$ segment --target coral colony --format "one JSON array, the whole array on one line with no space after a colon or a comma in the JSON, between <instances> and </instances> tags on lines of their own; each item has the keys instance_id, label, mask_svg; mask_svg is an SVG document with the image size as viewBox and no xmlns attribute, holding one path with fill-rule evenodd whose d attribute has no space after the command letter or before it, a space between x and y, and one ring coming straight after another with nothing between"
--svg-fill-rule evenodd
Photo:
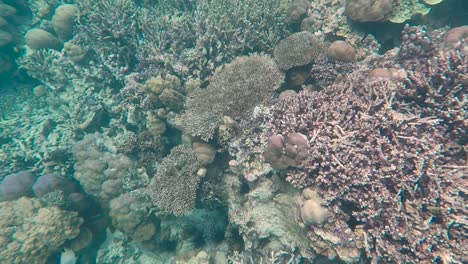
<instances>
[{"instance_id":1,"label":"coral colony","mask_svg":"<svg viewBox=\"0 0 468 264\"><path fill-rule=\"evenodd\" d=\"M0 264L50 263L273 264L342 263L468 263L467 159L468 3L462 0L55 0L0 0Z\"/></svg>"}]
</instances>

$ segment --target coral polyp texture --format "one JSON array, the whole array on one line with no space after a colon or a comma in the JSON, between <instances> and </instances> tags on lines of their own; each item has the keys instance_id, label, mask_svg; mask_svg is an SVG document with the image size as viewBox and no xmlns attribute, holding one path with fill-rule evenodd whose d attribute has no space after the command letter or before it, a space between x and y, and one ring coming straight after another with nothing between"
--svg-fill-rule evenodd
<instances>
[{"instance_id":1,"label":"coral polyp texture","mask_svg":"<svg viewBox=\"0 0 468 264\"><path fill-rule=\"evenodd\" d=\"M65 211L56 207L52 208L46 208L36 199L24 197L14 201L0 202L0 213L2 216L0 223L0 261L4 263L10 263L14 264L25 263L46 263L49 257L61 250L63 244L68 241L78 236L83 219L77 216L76 212Z\"/></svg>"},{"instance_id":2,"label":"coral polyp texture","mask_svg":"<svg viewBox=\"0 0 468 264\"><path fill-rule=\"evenodd\" d=\"M204 89L198 89L189 94L186 103L186 111L180 117L178 122L183 131L193 136L198 136L205 140L212 139L217 129L221 125L224 116L228 116L235 121L239 122L250 114L255 106L271 97L274 91L279 88L284 79L283 74L278 68L273 60L267 56L263 55L251 55L246 57L239 57L232 62L224 66L215 73L208 87Z\"/></svg>"},{"instance_id":3,"label":"coral polyp texture","mask_svg":"<svg viewBox=\"0 0 468 264\"><path fill-rule=\"evenodd\" d=\"M271 141L264 151L271 152L273 138L300 133L306 137L310 146L305 160L292 166L278 166L276 160L266 159L275 168L282 169L287 181L299 188L313 187L317 189L330 211L337 213L333 218L335 223L329 222L324 226L332 233L347 232L349 237L341 242L366 251L366 257L385 262L425 262L435 260L446 263L466 261L466 247L463 243L466 226L462 219L465 213L463 203L466 190L462 185L466 172L466 95L464 91L468 59L463 51L466 47L466 43L454 49L447 50L440 44L440 34L432 38L422 28L406 27L403 33L403 43L393 65L404 72L403 78L368 77L365 71L357 71L319 92L303 91L279 101L264 116L264 131ZM307 230L312 239L320 228L313 226ZM343 212L343 225L339 226L339 212ZM283 155L294 157L288 149L284 148ZM298 152L303 144L295 144Z\"/></svg>"},{"instance_id":4,"label":"coral polyp texture","mask_svg":"<svg viewBox=\"0 0 468 264\"><path fill-rule=\"evenodd\" d=\"M96 2L89 6L84 5L83 9L90 10L88 14L82 18L78 31L76 42L85 45L102 62L115 78L122 80L126 73L138 71L143 75L149 70L156 70L174 74L185 79L191 76L206 79L216 68L238 56L258 51L270 51L278 40L285 36L288 31L284 21L289 0L274 0L218 1L207 0L199 1L159 1L155 4L142 5L129 0L110 1L105 0Z\"/></svg>"},{"instance_id":5,"label":"coral polyp texture","mask_svg":"<svg viewBox=\"0 0 468 264\"><path fill-rule=\"evenodd\" d=\"M195 206L197 191L202 175L197 174L200 166L194 151L191 148L181 145L172 149L170 154L162 160L160 167L149 187L154 205L158 208L167 213L178 215L188 214Z\"/></svg>"}]
</instances>

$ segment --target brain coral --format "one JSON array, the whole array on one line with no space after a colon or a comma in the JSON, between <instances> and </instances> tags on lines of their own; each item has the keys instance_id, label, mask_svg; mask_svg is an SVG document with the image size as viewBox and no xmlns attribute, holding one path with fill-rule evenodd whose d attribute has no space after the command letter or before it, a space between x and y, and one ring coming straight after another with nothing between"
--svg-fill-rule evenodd
<instances>
[{"instance_id":1,"label":"brain coral","mask_svg":"<svg viewBox=\"0 0 468 264\"><path fill-rule=\"evenodd\" d=\"M60 250L64 242L77 236L80 231L80 226L83 220L77 216L77 212L71 212L62 210L56 207L52 208L43 208L39 200L24 197L17 200L8 202L0 202L0 215L2 216L0 222L0 263L20 264L25 263L46 263L49 257Z\"/></svg>"}]
</instances>

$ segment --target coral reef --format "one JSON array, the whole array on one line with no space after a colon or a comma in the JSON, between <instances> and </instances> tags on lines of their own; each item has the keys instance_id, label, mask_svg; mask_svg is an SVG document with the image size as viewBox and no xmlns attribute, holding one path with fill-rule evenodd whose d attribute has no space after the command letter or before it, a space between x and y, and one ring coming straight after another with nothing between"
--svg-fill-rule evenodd
<instances>
[{"instance_id":1,"label":"coral reef","mask_svg":"<svg viewBox=\"0 0 468 264\"><path fill-rule=\"evenodd\" d=\"M57 0L0 0L0 243L0 263L233 263L468 263L466 212L467 126L466 87L468 83L468 32L464 0Z\"/></svg>"}]
</instances>

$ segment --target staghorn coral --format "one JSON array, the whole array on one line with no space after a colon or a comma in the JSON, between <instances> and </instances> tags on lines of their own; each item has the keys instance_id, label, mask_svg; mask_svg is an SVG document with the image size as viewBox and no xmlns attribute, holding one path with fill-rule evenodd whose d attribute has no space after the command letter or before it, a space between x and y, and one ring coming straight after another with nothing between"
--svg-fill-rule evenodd
<instances>
[{"instance_id":1,"label":"staghorn coral","mask_svg":"<svg viewBox=\"0 0 468 264\"><path fill-rule=\"evenodd\" d=\"M77 217L77 213L65 211L56 207L52 208L44 208L39 200L24 197L17 200L9 202L0 202L0 213L2 216L0 223L0 262L16 264L25 263L46 263L50 256L60 251L61 247L67 240L72 239L78 235L80 231L80 226L83 221L81 218Z\"/></svg>"},{"instance_id":2,"label":"staghorn coral","mask_svg":"<svg viewBox=\"0 0 468 264\"><path fill-rule=\"evenodd\" d=\"M188 95L185 113L181 115L178 121L178 125L185 132L193 136L198 136L207 141L213 138L215 132L221 124L223 120L223 116L227 116L238 122L249 115L256 105L269 98L272 94L281 84L284 78L272 59L264 55L253 55L246 57L240 57L216 72L209 86L205 89L198 89Z\"/></svg>"},{"instance_id":3,"label":"staghorn coral","mask_svg":"<svg viewBox=\"0 0 468 264\"><path fill-rule=\"evenodd\" d=\"M350 62L334 61L324 56L320 56L311 67L309 77L314 85L318 88L323 88L328 86L337 81L339 81L345 76L356 70L359 66L354 63Z\"/></svg>"},{"instance_id":4,"label":"staghorn coral","mask_svg":"<svg viewBox=\"0 0 468 264\"><path fill-rule=\"evenodd\" d=\"M240 55L245 55L257 51L270 51L277 40L287 35L285 19L288 0L280 0L214 1L210 0L196 1L160 1L156 4L145 1L136 3L129 0L119 0L113 5L113 1L103 0L90 5L84 5L79 9L88 10L88 14L84 16L78 30L77 43L89 43L89 47L96 59L104 63L117 79L123 81L124 74L134 71L145 78L156 72L175 74L184 81L190 77L205 79L213 73L216 68Z\"/></svg>"},{"instance_id":5,"label":"staghorn coral","mask_svg":"<svg viewBox=\"0 0 468 264\"><path fill-rule=\"evenodd\" d=\"M151 194L153 204L164 212L176 215L182 215L188 213L195 207L196 195L201 176L197 173L200 165L193 150L183 145L179 145L171 150L170 154L162 160L157 173L151 182L149 187Z\"/></svg>"},{"instance_id":6,"label":"staghorn coral","mask_svg":"<svg viewBox=\"0 0 468 264\"><path fill-rule=\"evenodd\" d=\"M466 188L461 185L466 173L466 124L463 120L467 109L463 80L467 73L467 57L462 51L467 42L448 52L440 46L441 34L434 33L432 37L419 28L406 27L399 54L383 64L399 70L398 78L368 78L364 72L357 71L318 92L303 91L279 101L267 111L262 112L264 122L261 127L265 136L299 133L306 135L310 143L309 154L300 167L290 168L284 171L287 181L299 188L313 186L319 192L329 212L334 212L322 226L312 225L307 231L315 249L332 258L337 256L346 261L354 261L360 257L356 250L364 249L368 258L384 262L419 262L440 261L445 263L466 261L466 247L462 241L466 233L466 225L462 220L464 212L463 204Z\"/></svg>"},{"instance_id":7,"label":"staghorn coral","mask_svg":"<svg viewBox=\"0 0 468 264\"><path fill-rule=\"evenodd\" d=\"M133 70L136 66L137 61L136 56L139 40L142 37L140 25L137 21L137 18L141 13L132 0L103 0L90 3L85 2L78 8L87 11L87 15L80 18L80 22L76 30L77 34L73 41L74 43L91 51L93 59L101 63L112 75L117 80L123 81L125 75Z\"/></svg>"},{"instance_id":8,"label":"staghorn coral","mask_svg":"<svg viewBox=\"0 0 468 264\"><path fill-rule=\"evenodd\" d=\"M197 4L196 17L196 32L200 32L200 36L197 40L196 47L202 55L205 62L201 65L204 69L208 69L212 72L218 67L225 63L229 62L238 56L260 51L265 52L270 52L277 41L287 34L285 21L286 13L286 9L290 0L245 0L241 1L237 0L224 1L202 0Z\"/></svg>"}]
</instances>

